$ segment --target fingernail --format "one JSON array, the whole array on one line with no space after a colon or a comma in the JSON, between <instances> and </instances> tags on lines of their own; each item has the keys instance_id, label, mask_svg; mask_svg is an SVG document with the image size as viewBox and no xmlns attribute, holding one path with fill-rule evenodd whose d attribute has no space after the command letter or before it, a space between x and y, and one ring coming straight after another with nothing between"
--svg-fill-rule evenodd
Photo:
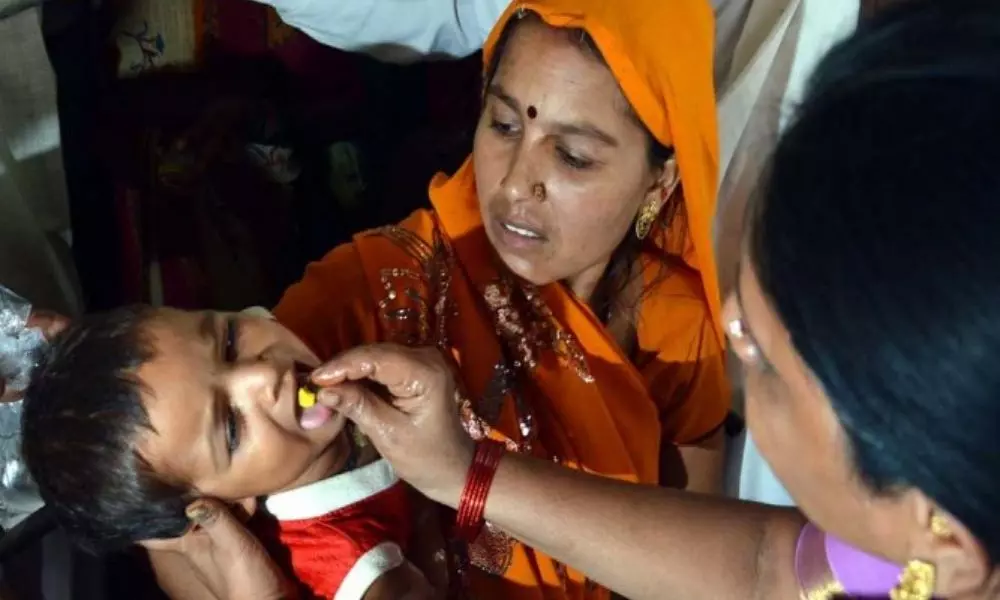
<instances>
[{"instance_id":1,"label":"fingernail","mask_svg":"<svg viewBox=\"0 0 1000 600\"><path fill-rule=\"evenodd\" d=\"M341 395L329 389L320 389L319 395L323 405L327 406L328 408L337 409L341 401Z\"/></svg>"},{"instance_id":2,"label":"fingernail","mask_svg":"<svg viewBox=\"0 0 1000 600\"><path fill-rule=\"evenodd\" d=\"M332 368L330 369L322 369L314 371L311 375L312 380L318 383L344 379L345 374L342 368Z\"/></svg>"},{"instance_id":3,"label":"fingernail","mask_svg":"<svg viewBox=\"0 0 1000 600\"><path fill-rule=\"evenodd\" d=\"M196 501L187 507L185 511L187 518L193 523L199 526L206 526L211 524L217 516L217 512L209 505L200 501Z\"/></svg>"}]
</instances>

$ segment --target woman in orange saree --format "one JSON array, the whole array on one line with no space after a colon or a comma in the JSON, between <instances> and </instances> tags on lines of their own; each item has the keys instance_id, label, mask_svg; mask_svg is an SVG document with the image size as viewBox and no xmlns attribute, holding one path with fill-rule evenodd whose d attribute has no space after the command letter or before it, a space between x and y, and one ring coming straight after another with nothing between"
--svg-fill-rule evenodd
<instances>
[{"instance_id":1,"label":"woman in orange saree","mask_svg":"<svg viewBox=\"0 0 1000 600\"><path fill-rule=\"evenodd\" d=\"M429 187L432 210L419 211L400 224L362 233L308 268L302 281L289 289L274 313L325 359L359 344L382 341L437 346L453 357L465 390L461 406L470 435L497 437L513 448L575 468L639 483L673 485L710 493L721 488L722 426L730 408L721 337L716 325L719 305L710 231L717 177L715 105L712 77L713 28L710 4L701 0L525 0L512 3L485 45L484 105L472 155L453 177L437 176ZM475 543L457 549L462 582L473 598L607 598L608 593L576 573L488 526Z\"/></svg>"}]
</instances>

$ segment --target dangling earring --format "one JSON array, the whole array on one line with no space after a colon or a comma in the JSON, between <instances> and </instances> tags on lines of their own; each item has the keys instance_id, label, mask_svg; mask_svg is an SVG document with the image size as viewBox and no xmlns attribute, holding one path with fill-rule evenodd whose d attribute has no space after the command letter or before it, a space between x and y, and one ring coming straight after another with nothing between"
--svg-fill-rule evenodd
<instances>
[{"instance_id":1,"label":"dangling earring","mask_svg":"<svg viewBox=\"0 0 1000 600\"><path fill-rule=\"evenodd\" d=\"M933 595L936 583L936 570L933 564L919 560L911 560L907 564L900 578L899 584L889 593L890 600L930 600Z\"/></svg>"},{"instance_id":2,"label":"dangling earring","mask_svg":"<svg viewBox=\"0 0 1000 600\"><path fill-rule=\"evenodd\" d=\"M659 214L661 208L658 202L652 201L647 203L641 208L635 224L635 234L640 240L644 239L650 232Z\"/></svg>"}]
</instances>

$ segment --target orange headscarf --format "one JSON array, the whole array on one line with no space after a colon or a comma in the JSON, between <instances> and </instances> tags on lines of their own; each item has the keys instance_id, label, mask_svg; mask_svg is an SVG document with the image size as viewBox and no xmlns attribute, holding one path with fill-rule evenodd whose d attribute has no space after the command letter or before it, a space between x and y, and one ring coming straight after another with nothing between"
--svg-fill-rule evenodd
<instances>
[{"instance_id":1,"label":"orange headscarf","mask_svg":"<svg viewBox=\"0 0 1000 600\"><path fill-rule=\"evenodd\" d=\"M721 305L712 239L718 172L718 139L712 62L714 54L714 18L710 4L705 0L516 0L510 4L493 29L484 46L484 64L489 65L497 42L512 18L522 9L536 14L552 27L584 29L593 38L627 98L641 120L659 142L674 148L682 185L687 221L687 245L682 253L685 261L700 272L705 293L715 324L720 323ZM466 208L447 201L435 201L434 206L453 238L480 225ZM432 196L464 196L475 201L475 187L464 194L453 194L454 187L474 185L474 179L461 172L451 182L440 176L431 183ZM451 187L447 194L435 194L435 188Z\"/></svg>"}]
</instances>

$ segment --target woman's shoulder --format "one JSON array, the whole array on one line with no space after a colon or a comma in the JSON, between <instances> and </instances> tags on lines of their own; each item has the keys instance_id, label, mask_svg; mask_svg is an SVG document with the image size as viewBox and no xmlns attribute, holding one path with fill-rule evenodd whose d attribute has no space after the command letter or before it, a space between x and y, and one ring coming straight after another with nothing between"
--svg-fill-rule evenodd
<instances>
[{"instance_id":1,"label":"woman's shoulder","mask_svg":"<svg viewBox=\"0 0 1000 600\"><path fill-rule=\"evenodd\" d=\"M378 273L381 268L407 268L420 265L431 251L435 236L436 220L431 210L422 209L415 212L399 223L367 230L354 235L351 240L332 249L318 261L308 264L304 278L316 277L331 283L337 282L345 284L356 283Z\"/></svg>"},{"instance_id":2,"label":"woman's shoulder","mask_svg":"<svg viewBox=\"0 0 1000 600\"><path fill-rule=\"evenodd\" d=\"M431 211L423 210L413 214L397 225L382 227L355 235L352 241L336 247L319 260L308 265L302 279L287 289L273 312L280 321L305 340L321 357L328 356L334 351L360 343L375 341L379 334L378 319L388 283L385 279L395 272L421 279L434 233L435 220Z\"/></svg>"},{"instance_id":3,"label":"woman's shoulder","mask_svg":"<svg viewBox=\"0 0 1000 600\"><path fill-rule=\"evenodd\" d=\"M664 266L649 267L646 277L648 287L642 300L637 327L639 346L645 352L678 354L678 360L690 354L693 347L701 347L706 338L714 338L714 325L700 273L682 262L678 261Z\"/></svg>"},{"instance_id":4,"label":"woman's shoulder","mask_svg":"<svg viewBox=\"0 0 1000 600\"><path fill-rule=\"evenodd\" d=\"M369 230L356 235L353 242L365 260L378 262L390 267L397 266L423 265L430 259L437 238L438 222L432 210L422 209L413 213L398 224L384 226Z\"/></svg>"}]
</instances>

